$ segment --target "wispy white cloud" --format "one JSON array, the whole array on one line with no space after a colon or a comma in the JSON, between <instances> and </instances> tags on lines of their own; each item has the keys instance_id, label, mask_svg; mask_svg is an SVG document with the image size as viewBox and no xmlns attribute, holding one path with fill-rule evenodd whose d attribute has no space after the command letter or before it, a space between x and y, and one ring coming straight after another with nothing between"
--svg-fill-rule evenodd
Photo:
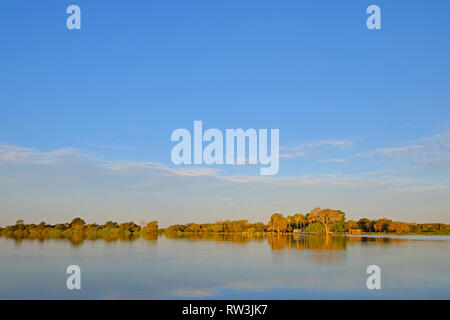
<instances>
[{"instance_id":1,"label":"wispy white cloud","mask_svg":"<svg viewBox=\"0 0 450 320\"><path fill-rule=\"evenodd\" d=\"M308 148L313 148L326 146L335 147L339 147L343 148L350 147L354 147L357 140L360 140L357 138L353 138L349 139L338 140L334 139L316 140L315 140L311 142L305 143L301 146Z\"/></svg>"},{"instance_id":2,"label":"wispy white cloud","mask_svg":"<svg viewBox=\"0 0 450 320\"><path fill-rule=\"evenodd\" d=\"M40 151L29 148L25 148L4 144L0 146L0 161L19 164L22 163L47 164L67 164L71 160L77 159L80 160L99 161L101 160L91 155L80 149L66 147L46 152L47 151Z\"/></svg>"},{"instance_id":3,"label":"wispy white cloud","mask_svg":"<svg viewBox=\"0 0 450 320\"><path fill-rule=\"evenodd\" d=\"M405 146L386 148L378 148L368 152L360 153L359 153L354 156L359 157L367 157L377 155L381 155L386 157L393 156L399 156L404 154L410 152L416 151L424 148L424 146L420 145L407 145L409 146Z\"/></svg>"},{"instance_id":4,"label":"wispy white cloud","mask_svg":"<svg viewBox=\"0 0 450 320\"><path fill-rule=\"evenodd\" d=\"M343 140L333 139L315 140L307 142L292 146L281 146L280 158L291 159L308 156L319 153L323 153L331 149L352 148L356 147L356 141L361 140L358 138L353 138L349 139L341 139Z\"/></svg>"},{"instance_id":5,"label":"wispy white cloud","mask_svg":"<svg viewBox=\"0 0 450 320\"><path fill-rule=\"evenodd\" d=\"M300 204L311 208L318 204L331 207L353 206L361 196L364 202L358 209L358 215L376 216L380 203L393 212L414 212L418 216L421 209L409 206L410 195L421 196L420 206L428 205L441 214L437 219L442 219L450 198L442 196L450 193L450 181L443 176L419 176L406 170L376 170L353 174L329 173L289 176L229 175L215 168L195 167L171 167L155 162L106 161L83 150L71 148L62 148L51 151L45 151L8 145L0 145L0 189L0 211L19 215L23 213L48 215L53 209L55 217L63 212L103 212L105 216L115 215L133 215L133 219L147 217L144 213L154 214L163 222L168 223L180 220L180 214L195 218L202 215L207 221L227 216L232 212L239 216L248 217L249 213L265 215L273 211ZM141 216L134 212L144 212ZM69 218L74 214L68 213Z\"/></svg>"},{"instance_id":6,"label":"wispy white cloud","mask_svg":"<svg viewBox=\"0 0 450 320\"><path fill-rule=\"evenodd\" d=\"M298 157L302 157L306 155L304 154L306 153L297 151L298 152L284 153L280 153L279 157L281 158L288 159L293 159Z\"/></svg>"},{"instance_id":7,"label":"wispy white cloud","mask_svg":"<svg viewBox=\"0 0 450 320\"><path fill-rule=\"evenodd\" d=\"M184 167L174 168L168 167L162 164L153 162L132 162L122 161L108 164L107 168L113 171L125 173L140 170L158 171L175 174L176 175L191 177L208 176L216 176L222 171L214 168L206 168L196 167L188 168Z\"/></svg>"},{"instance_id":8,"label":"wispy white cloud","mask_svg":"<svg viewBox=\"0 0 450 320\"><path fill-rule=\"evenodd\" d=\"M328 159L320 160L323 162L329 162L342 163L347 161L346 159L332 158Z\"/></svg>"},{"instance_id":9,"label":"wispy white cloud","mask_svg":"<svg viewBox=\"0 0 450 320\"><path fill-rule=\"evenodd\" d=\"M89 148L99 149L116 150L137 150L139 149L135 148L127 146L123 146L105 143L100 142L86 141L76 141L79 143Z\"/></svg>"},{"instance_id":10,"label":"wispy white cloud","mask_svg":"<svg viewBox=\"0 0 450 320\"><path fill-rule=\"evenodd\" d=\"M442 133L420 139L411 144L392 147L379 148L366 152L354 154L354 158L374 157L379 156L393 160L400 161L399 165L403 167L407 166L421 170L450 169L450 131Z\"/></svg>"},{"instance_id":11,"label":"wispy white cloud","mask_svg":"<svg viewBox=\"0 0 450 320\"><path fill-rule=\"evenodd\" d=\"M86 151L74 148L62 148L51 151L40 151L29 148L25 148L8 145L0 145L0 162L15 164L50 165L68 165L74 167L87 164L101 169L105 174L109 173L124 176L136 176L142 179L149 177L176 176L190 178L198 178L207 177L212 178L219 182L226 182L236 184L251 184L260 185L264 184L278 187L335 185L355 188L371 186L392 186L392 190L397 189L407 189L406 185L435 185L439 189L444 188L447 184L440 182L426 181L414 180L407 178L401 179L397 178L400 173L409 173L409 171L384 170L354 174L312 174L300 176L280 176L238 175L224 175L222 170L215 168L193 167L169 167L161 163L149 162L135 162L123 161L117 162L105 161L100 158L92 156ZM132 184L132 188L155 186L158 182L153 179ZM343 162L345 159L326 159L325 162ZM398 148L407 152L407 148Z\"/></svg>"}]
</instances>

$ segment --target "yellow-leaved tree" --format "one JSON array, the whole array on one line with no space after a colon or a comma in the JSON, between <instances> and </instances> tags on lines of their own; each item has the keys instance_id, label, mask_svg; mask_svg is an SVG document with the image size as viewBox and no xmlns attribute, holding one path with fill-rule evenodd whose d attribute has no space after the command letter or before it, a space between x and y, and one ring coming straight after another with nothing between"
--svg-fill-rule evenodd
<instances>
[{"instance_id":1,"label":"yellow-leaved tree","mask_svg":"<svg viewBox=\"0 0 450 320\"><path fill-rule=\"evenodd\" d=\"M277 231L277 233L283 232L286 231L288 225L288 221L287 220L283 215L279 213L276 213L272 215L269 223L268 224L268 231Z\"/></svg>"},{"instance_id":2,"label":"yellow-leaved tree","mask_svg":"<svg viewBox=\"0 0 450 320\"><path fill-rule=\"evenodd\" d=\"M327 235L329 233L331 225L344 219L344 215L340 211L331 209L322 209L318 207L316 207L308 214L307 219L309 223L319 222L324 226L325 232Z\"/></svg>"}]
</instances>

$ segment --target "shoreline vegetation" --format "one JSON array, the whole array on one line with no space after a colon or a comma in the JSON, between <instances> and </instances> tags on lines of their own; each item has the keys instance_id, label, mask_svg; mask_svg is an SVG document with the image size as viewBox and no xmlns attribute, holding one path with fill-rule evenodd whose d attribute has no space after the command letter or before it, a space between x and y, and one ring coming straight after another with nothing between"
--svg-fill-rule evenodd
<instances>
[{"instance_id":1,"label":"shoreline vegetation","mask_svg":"<svg viewBox=\"0 0 450 320\"><path fill-rule=\"evenodd\" d=\"M88 224L81 218L75 218L71 222L52 225L44 222L37 224L25 224L23 220L18 220L16 224L0 228L0 236L19 239L36 239L43 240L49 238L61 238L70 239L73 243L81 242L85 239L91 240L102 239L106 240L125 239L131 240L141 237L148 240L156 240L159 234L165 234L170 237L187 234L241 234L262 235L267 234L271 235L312 234L318 235L341 234L355 234L359 235L366 234L389 235L450 235L450 225L442 223L409 223L398 221L393 221L386 218L375 220L364 218L357 220L346 220L345 213L339 210L316 208L305 214L300 213L290 216L285 216L279 213L273 214L267 224L260 222L250 223L246 220L220 221L213 223L202 223L175 224L163 229L158 228L158 221L144 222L138 224L131 222L120 223L109 221L102 225L94 223Z\"/></svg>"}]
</instances>

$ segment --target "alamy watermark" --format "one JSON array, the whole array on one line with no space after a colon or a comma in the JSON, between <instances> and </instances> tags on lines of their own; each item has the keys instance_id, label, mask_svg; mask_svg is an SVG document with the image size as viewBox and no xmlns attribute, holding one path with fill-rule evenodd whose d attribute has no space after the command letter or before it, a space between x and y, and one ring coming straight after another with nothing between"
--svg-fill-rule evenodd
<instances>
[{"instance_id":1,"label":"alamy watermark","mask_svg":"<svg viewBox=\"0 0 450 320\"><path fill-rule=\"evenodd\" d=\"M81 29L81 10L79 6L77 5L71 5L67 7L66 12L66 13L71 15L66 19L66 25L69 30L72 30L77 29L77 30Z\"/></svg>"},{"instance_id":2,"label":"alamy watermark","mask_svg":"<svg viewBox=\"0 0 450 320\"><path fill-rule=\"evenodd\" d=\"M366 272L366 273L371 275L367 278L366 285L369 290L373 290L375 289L380 290L381 288L381 268L377 265L371 265L367 267Z\"/></svg>"},{"instance_id":3,"label":"alamy watermark","mask_svg":"<svg viewBox=\"0 0 450 320\"><path fill-rule=\"evenodd\" d=\"M366 13L371 15L366 19L366 25L369 30L380 30L381 28L381 10L379 6L377 5L371 5L367 8Z\"/></svg>"},{"instance_id":4,"label":"alamy watermark","mask_svg":"<svg viewBox=\"0 0 450 320\"><path fill-rule=\"evenodd\" d=\"M66 285L67 289L72 290L76 289L77 290L81 290L81 270L79 266L77 265L69 265L66 270L66 274L70 274L66 281Z\"/></svg>"},{"instance_id":5,"label":"alamy watermark","mask_svg":"<svg viewBox=\"0 0 450 320\"><path fill-rule=\"evenodd\" d=\"M180 128L173 131L171 137L171 141L178 142L172 149L171 154L171 160L176 165L199 165L203 164L210 165L243 165L247 164L254 165L261 164L260 175L274 175L278 173L279 167L279 129L270 129L270 154L269 151L269 129L248 129L245 131L242 129L226 129L224 134L218 129L211 128L204 131L202 121L194 121L193 138L189 130ZM203 142L209 143L203 148ZM246 156L248 152L248 159Z\"/></svg>"},{"instance_id":6,"label":"alamy watermark","mask_svg":"<svg viewBox=\"0 0 450 320\"><path fill-rule=\"evenodd\" d=\"M81 30L81 8L77 5L71 5L66 8L66 13L70 15L66 20L67 29L72 30ZM366 13L371 15L366 19L366 25L369 30L381 30L381 8L377 5L369 5L366 10Z\"/></svg>"}]
</instances>

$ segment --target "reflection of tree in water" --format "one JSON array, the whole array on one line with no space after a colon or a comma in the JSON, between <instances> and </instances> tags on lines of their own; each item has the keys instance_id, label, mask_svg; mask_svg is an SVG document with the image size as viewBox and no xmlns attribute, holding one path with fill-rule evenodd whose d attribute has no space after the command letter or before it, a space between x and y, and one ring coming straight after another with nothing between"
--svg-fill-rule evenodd
<instances>
[{"instance_id":1,"label":"reflection of tree in water","mask_svg":"<svg viewBox=\"0 0 450 320\"><path fill-rule=\"evenodd\" d=\"M384 237L377 237L357 236L350 236L346 238L349 243L368 243L387 244L400 243L408 241L407 239L394 238Z\"/></svg>"},{"instance_id":2,"label":"reflection of tree in water","mask_svg":"<svg viewBox=\"0 0 450 320\"><path fill-rule=\"evenodd\" d=\"M247 243L251 241L261 242L267 241L273 250L294 249L298 250L333 251L346 250L347 244L366 243L388 244L404 242L409 240L405 239L382 237L351 236L333 235L306 234L294 235L268 234L256 233L164 233L166 239L183 239L191 241L196 241L207 240L220 242ZM131 234L115 233L114 232L108 233L90 232L76 231L69 234L55 234L35 233L8 235L5 237L13 239L18 247L23 240L44 242L45 240L52 239L69 241L72 245L77 246L81 244L86 240L103 240L107 242L123 241L128 242L132 242L139 238L149 241L157 241L158 237L156 233Z\"/></svg>"},{"instance_id":3,"label":"reflection of tree in water","mask_svg":"<svg viewBox=\"0 0 450 320\"><path fill-rule=\"evenodd\" d=\"M267 235L268 242L273 250L290 249L294 249L301 250L305 249L314 250L346 250L346 237L340 236L311 235Z\"/></svg>"},{"instance_id":4,"label":"reflection of tree in water","mask_svg":"<svg viewBox=\"0 0 450 320\"><path fill-rule=\"evenodd\" d=\"M148 233L141 236L141 237L146 240L149 241L156 241L158 238L158 234L152 233Z\"/></svg>"},{"instance_id":5,"label":"reflection of tree in water","mask_svg":"<svg viewBox=\"0 0 450 320\"><path fill-rule=\"evenodd\" d=\"M85 240L95 241L96 240L103 240L107 242L113 242L117 241L126 242L131 242L139 238L141 236L134 234L117 234L113 233L109 234L86 233L81 232L77 233L77 232L71 235L68 239L69 239L72 245L77 245L81 244ZM151 241L157 240L157 234L142 234L141 237L146 240Z\"/></svg>"},{"instance_id":6,"label":"reflection of tree in water","mask_svg":"<svg viewBox=\"0 0 450 320\"><path fill-rule=\"evenodd\" d=\"M71 238L69 239L72 245L77 246L83 243L84 237L82 232L74 232Z\"/></svg>"},{"instance_id":7,"label":"reflection of tree in water","mask_svg":"<svg viewBox=\"0 0 450 320\"><path fill-rule=\"evenodd\" d=\"M43 242L50 239L62 241L67 240L74 246L77 246L81 244L86 240L92 241L99 240L103 240L107 242L121 241L124 242L131 242L137 239L141 238L147 241L156 241L158 238L158 234L154 234L146 233L140 235L138 234L105 233L89 232L82 232L74 232L68 235L64 235L60 234L59 235L37 234L28 234L6 236L7 238L11 238L15 241L16 245L20 245L24 240L31 241L36 241Z\"/></svg>"},{"instance_id":8,"label":"reflection of tree in water","mask_svg":"<svg viewBox=\"0 0 450 320\"><path fill-rule=\"evenodd\" d=\"M245 243L252 241L264 241L265 236L261 235L248 233L165 233L165 237L169 239L184 239L192 241L206 240L210 240L220 242Z\"/></svg>"},{"instance_id":9,"label":"reflection of tree in water","mask_svg":"<svg viewBox=\"0 0 450 320\"><path fill-rule=\"evenodd\" d=\"M339 262L345 259L346 242L347 238L343 236L319 235L269 235L267 238L268 242L273 250L281 250L285 249L290 250L304 250L309 252L309 255L312 261L319 264L327 264Z\"/></svg>"}]
</instances>

